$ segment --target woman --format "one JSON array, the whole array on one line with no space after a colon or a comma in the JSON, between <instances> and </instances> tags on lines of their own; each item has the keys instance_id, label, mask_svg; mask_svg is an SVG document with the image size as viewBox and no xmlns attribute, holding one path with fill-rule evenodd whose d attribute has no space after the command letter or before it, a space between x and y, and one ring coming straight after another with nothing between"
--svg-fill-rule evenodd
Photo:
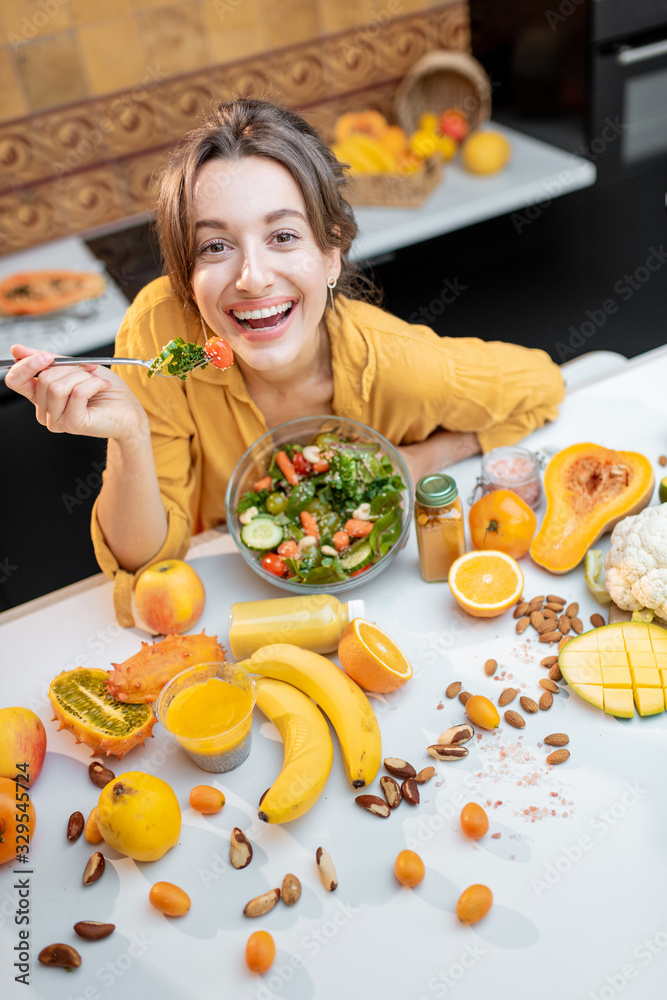
<instances>
[{"instance_id":1,"label":"woman","mask_svg":"<svg viewBox=\"0 0 667 1000\"><path fill-rule=\"evenodd\" d=\"M52 431L108 437L107 469L93 516L93 538L100 567L116 579L117 607L127 605L133 574L157 559L185 555L191 534L223 521L225 490L233 469L245 449L268 429L295 417L331 413L358 419L376 428L400 447L413 478L499 445L513 443L555 416L564 392L562 376L546 353L508 344L441 338L425 327L411 326L355 296L354 275L346 257L357 231L352 212L342 194L344 179L341 166L316 132L297 115L263 101L242 99L222 105L175 149L162 177L157 224L167 275L144 288L127 312L116 342L116 355L151 359L175 336L202 344L214 333L225 338L234 350L235 365L225 371L209 367L192 372L186 380L147 379L144 369L49 368L53 355L17 346L12 349L18 363L7 376L5 383L34 402L38 420Z\"/></svg>"}]
</instances>

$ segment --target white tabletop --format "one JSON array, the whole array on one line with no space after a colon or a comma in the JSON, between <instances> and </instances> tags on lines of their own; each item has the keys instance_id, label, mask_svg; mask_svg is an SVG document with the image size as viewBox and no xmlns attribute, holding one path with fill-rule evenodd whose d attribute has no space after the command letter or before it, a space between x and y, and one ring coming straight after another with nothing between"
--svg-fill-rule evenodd
<instances>
[{"instance_id":1,"label":"white tabletop","mask_svg":"<svg viewBox=\"0 0 667 1000\"><path fill-rule=\"evenodd\" d=\"M169 781L184 807L181 843L158 862L140 865L104 847L108 868L100 882L83 889L80 879L91 845L65 842L66 819L75 808L87 814L98 797L86 774L90 753L67 732L57 732L46 696L52 677L79 664L107 668L137 651L142 634L115 625L109 583L100 577L45 602L0 616L3 705L24 705L38 712L48 730L49 753L33 792L38 821L31 856L31 991L12 987L12 948L17 942L15 877L9 864L0 869L0 973L3 997L85 998L158 996L163 1000L194 998L324 1000L375 995L403 1000L455 996L556 1000L613 996L612 987L627 1000L652 1000L663 995L667 916L662 888L667 872L664 754L667 714L621 721L595 710L562 685L551 710L526 717L526 728L479 733L463 762L437 764L425 752L441 731L465 719L461 704L443 697L451 680L496 700L501 688L514 685L533 698L541 692L539 659L553 651L527 632L517 637L511 612L493 620L473 620L457 608L446 585L422 583L413 535L389 571L351 593L366 600L366 616L386 629L413 661L414 679L393 695L373 697L386 755L404 757L418 767L434 764L438 775L421 789L422 802L414 808L404 803L384 821L355 806L335 740L333 773L322 797L304 817L286 826L265 826L256 819L257 800L281 767L282 748L271 725L257 711L251 755L236 771L212 779L226 792L227 804L216 817L200 817L186 806L191 786L212 780L172 746L158 725L150 744L111 764L113 771L146 770ZM667 454L667 352L661 350L629 363L621 372L570 393L556 422L531 435L528 446L559 448L583 439L647 455L660 478L659 454ZM283 595L246 568L225 534L200 538L188 555L207 588L207 605L200 624L227 646L227 613L233 601ZM580 604L582 621L601 609L588 593L581 570L552 577L524 558L525 595L553 593ZM287 870L298 874L305 891L296 907L279 906L261 920L244 919L241 909L250 898L280 883ZM148 905L147 890L157 880L173 881L190 893L193 908L184 919L166 919ZM460 925L453 911L462 888L478 881L492 888L495 904L486 919L471 928ZM249 974L242 961L247 936L260 927L272 932L279 952L272 970L261 979ZM35 962L40 948L57 940L71 943L83 954L83 966L70 975ZM414 891L399 887L393 877L393 859L406 845L421 853L427 877ZM478 801L489 811L490 831L477 844L462 837L457 818L465 801ZM231 827L241 826L255 846L255 859L243 872L228 865ZM113 937L88 946L70 930L78 919L110 920L118 925ZM325 846L338 866L339 889L326 894L315 871L316 847ZM565 764L549 769L542 739L550 732L569 733L571 757ZM479 469L479 457L452 468L463 496L467 498ZM482 665L491 656L500 663L496 678L487 678Z\"/></svg>"},{"instance_id":2,"label":"white tabletop","mask_svg":"<svg viewBox=\"0 0 667 1000\"><path fill-rule=\"evenodd\" d=\"M351 257L356 260L367 259L504 214L517 212L515 223L518 232L530 224L553 199L593 184L596 176L595 166L589 161L507 127L491 123L486 128L499 131L506 135L512 146L512 157L506 168L492 176L475 176L464 170L457 160L445 164L443 180L422 205L415 209L397 208L354 207L359 229L359 234L352 248Z\"/></svg>"}]
</instances>

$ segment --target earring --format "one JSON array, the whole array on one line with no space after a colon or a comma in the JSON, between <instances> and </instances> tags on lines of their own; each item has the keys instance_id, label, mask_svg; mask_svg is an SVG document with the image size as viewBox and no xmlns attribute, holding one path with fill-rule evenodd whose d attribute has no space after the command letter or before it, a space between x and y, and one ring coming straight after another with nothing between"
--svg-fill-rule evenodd
<instances>
[{"instance_id":1,"label":"earring","mask_svg":"<svg viewBox=\"0 0 667 1000\"><path fill-rule=\"evenodd\" d=\"M327 286L331 291L335 288L337 284L337 280L335 276L331 275L327 279Z\"/></svg>"},{"instance_id":2,"label":"earring","mask_svg":"<svg viewBox=\"0 0 667 1000\"><path fill-rule=\"evenodd\" d=\"M337 316L333 291L337 284L337 279L334 275L330 275L327 279L327 285L329 293L330 302L334 317L334 321L337 325Z\"/></svg>"}]
</instances>

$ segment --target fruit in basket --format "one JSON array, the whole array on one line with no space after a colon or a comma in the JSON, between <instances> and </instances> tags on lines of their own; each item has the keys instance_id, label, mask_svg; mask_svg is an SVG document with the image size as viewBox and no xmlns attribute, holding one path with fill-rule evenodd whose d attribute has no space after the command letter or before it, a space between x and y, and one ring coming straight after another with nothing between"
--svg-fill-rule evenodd
<instances>
[{"instance_id":1,"label":"fruit in basket","mask_svg":"<svg viewBox=\"0 0 667 1000\"><path fill-rule=\"evenodd\" d=\"M524 581L522 572L516 561L506 553L494 550L481 550L467 552L454 561L449 572L448 581L452 595L463 610L476 617L493 617L501 614L518 602L523 589Z\"/></svg>"},{"instance_id":2,"label":"fruit in basket","mask_svg":"<svg viewBox=\"0 0 667 1000\"><path fill-rule=\"evenodd\" d=\"M406 656L387 634L376 625L361 618L356 618L346 626L341 636L338 647L338 654L341 664L348 675L367 691L386 693L398 689L412 677L412 667Z\"/></svg>"},{"instance_id":3,"label":"fruit in basket","mask_svg":"<svg viewBox=\"0 0 667 1000\"><path fill-rule=\"evenodd\" d=\"M383 113L373 110L345 112L338 117L334 125L334 139L338 144L353 135L361 134L371 136L377 139L381 139L390 127Z\"/></svg>"},{"instance_id":4,"label":"fruit in basket","mask_svg":"<svg viewBox=\"0 0 667 1000\"><path fill-rule=\"evenodd\" d=\"M527 553L534 538L537 524L536 516L531 507L513 491L508 489L490 491L473 504L469 513L469 524L472 543L475 549L494 549L503 551L517 560Z\"/></svg>"},{"instance_id":5,"label":"fruit in basket","mask_svg":"<svg viewBox=\"0 0 667 1000\"><path fill-rule=\"evenodd\" d=\"M181 830L181 813L178 801L171 787L160 778L140 771L133 771L122 774L102 789L97 806L97 824L105 842L121 853L140 861L155 861L178 843Z\"/></svg>"},{"instance_id":6,"label":"fruit in basket","mask_svg":"<svg viewBox=\"0 0 667 1000\"><path fill-rule=\"evenodd\" d=\"M315 803L323 791L329 776L333 760L333 747L328 726L321 711L307 695L291 684L268 677L256 678L257 706L278 728L284 744L284 761L279 775L262 798L258 814L263 821L271 823L284 823L304 815Z\"/></svg>"},{"instance_id":7,"label":"fruit in basket","mask_svg":"<svg viewBox=\"0 0 667 1000\"><path fill-rule=\"evenodd\" d=\"M381 738L378 722L370 702L360 687L342 670L324 656L288 643L278 643L262 647L240 664L250 673L285 681L294 685L315 701L328 717L337 733L348 779L355 788L370 784L376 775L382 759Z\"/></svg>"},{"instance_id":8,"label":"fruit in basket","mask_svg":"<svg viewBox=\"0 0 667 1000\"><path fill-rule=\"evenodd\" d=\"M630 621L599 627L570 639L559 652L558 664L563 676L571 688L585 700L609 714L620 717L633 717L635 706L640 716L658 714L665 710L667 691L667 630L653 623L643 623Z\"/></svg>"},{"instance_id":9,"label":"fruit in basket","mask_svg":"<svg viewBox=\"0 0 667 1000\"><path fill-rule=\"evenodd\" d=\"M200 634L184 636L174 633L155 643L142 642L140 651L120 664L112 664L114 669L107 674L108 692L111 697L128 704L138 704L156 701L165 684L184 669L202 663L225 661L225 651L215 636L207 636L203 630Z\"/></svg>"},{"instance_id":10,"label":"fruit in basket","mask_svg":"<svg viewBox=\"0 0 667 1000\"><path fill-rule=\"evenodd\" d=\"M352 173L371 174L387 172L394 173L399 171L399 164L396 154L377 139L360 133L350 135L340 143L334 144L333 149L336 156L340 161L349 163Z\"/></svg>"},{"instance_id":11,"label":"fruit in basket","mask_svg":"<svg viewBox=\"0 0 667 1000\"><path fill-rule=\"evenodd\" d=\"M175 559L158 561L139 574L135 587L135 601L138 614L152 632L165 635L171 632L185 632L196 624L202 614L205 603L205 588L194 568L184 561Z\"/></svg>"},{"instance_id":12,"label":"fruit in basket","mask_svg":"<svg viewBox=\"0 0 667 1000\"><path fill-rule=\"evenodd\" d=\"M549 462L543 479L547 506L542 525L529 549L533 561L553 574L567 573L578 565L601 535L611 530L625 516L635 514L647 506L652 496L654 481L652 466L646 457L636 452L616 451L591 443L580 443L561 450Z\"/></svg>"},{"instance_id":13,"label":"fruit in basket","mask_svg":"<svg viewBox=\"0 0 667 1000\"><path fill-rule=\"evenodd\" d=\"M455 108L448 108L440 116L438 120L438 130L441 135L450 137L457 144L462 142L466 137L470 130L470 123L465 112Z\"/></svg>"},{"instance_id":14,"label":"fruit in basket","mask_svg":"<svg viewBox=\"0 0 667 1000\"><path fill-rule=\"evenodd\" d=\"M0 777L0 865L16 860L18 855L28 855L36 821L35 809L27 790L10 778Z\"/></svg>"},{"instance_id":15,"label":"fruit in basket","mask_svg":"<svg viewBox=\"0 0 667 1000\"><path fill-rule=\"evenodd\" d=\"M13 778L20 773L24 782L29 785L37 779L42 769L47 747L46 731L40 719L32 710L22 707L7 707L0 710L0 777ZM28 765L18 772L17 765Z\"/></svg>"},{"instance_id":16,"label":"fruit in basket","mask_svg":"<svg viewBox=\"0 0 667 1000\"><path fill-rule=\"evenodd\" d=\"M462 163L466 170L477 175L488 175L498 172L506 166L511 156L511 146L509 141L502 133L490 130L476 131L466 138L462 147Z\"/></svg>"},{"instance_id":17,"label":"fruit in basket","mask_svg":"<svg viewBox=\"0 0 667 1000\"><path fill-rule=\"evenodd\" d=\"M60 728L68 729L80 741L90 747L94 753L112 754L121 759L128 751L151 735L156 718L151 706L147 704L126 704L112 697L107 690L108 672L97 669L78 668L60 673L51 683L48 695Z\"/></svg>"}]
</instances>

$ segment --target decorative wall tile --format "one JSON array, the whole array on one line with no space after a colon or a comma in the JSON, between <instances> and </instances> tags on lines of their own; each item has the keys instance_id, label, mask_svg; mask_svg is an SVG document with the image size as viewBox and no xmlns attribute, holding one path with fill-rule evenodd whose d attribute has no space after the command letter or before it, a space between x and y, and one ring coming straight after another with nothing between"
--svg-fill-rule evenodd
<instances>
[{"instance_id":1,"label":"decorative wall tile","mask_svg":"<svg viewBox=\"0 0 667 1000\"><path fill-rule=\"evenodd\" d=\"M174 142L194 126L204 110L219 102L221 98L214 95L212 73L206 72L180 80L169 81L160 88L158 95L165 132L164 137Z\"/></svg>"},{"instance_id":2,"label":"decorative wall tile","mask_svg":"<svg viewBox=\"0 0 667 1000\"><path fill-rule=\"evenodd\" d=\"M112 166L106 165L79 174L63 178L56 183L56 188L63 216L69 232L78 232L92 229L110 222L120 217L122 206L116 177Z\"/></svg>"},{"instance_id":3,"label":"decorative wall tile","mask_svg":"<svg viewBox=\"0 0 667 1000\"><path fill-rule=\"evenodd\" d=\"M282 0L278 3L265 0L264 5L264 14L269 38L271 39L271 47L275 49L292 45L317 38L320 33L320 28L317 7L311 0Z\"/></svg>"},{"instance_id":4,"label":"decorative wall tile","mask_svg":"<svg viewBox=\"0 0 667 1000\"><path fill-rule=\"evenodd\" d=\"M69 28L68 5L67 0L17 0L2 0L2 16L7 35L7 40L10 45L19 45L34 38L52 34Z\"/></svg>"},{"instance_id":5,"label":"decorative wall tile","mask_svg":"<svg viewBox=\"0 0 667 1000\"><path fill-rule=\"evenodd\" d=\"M15 49L15 57L20 79L30 107L34 111L60 106L88 96L88 85L81 62L74 32L67 31L29 41Z\"/></svg>"},{"instance_id":6,"label":"decorative wall tile","mask_svg":"<svg viewBox=\"0 0 667 1000\"><path fill-rule=\"evenodd\" d=\"M205 42L204 29L199 4L182 3L176 6L145 10L138 17L139 32L143 43L143 47L151 65L162 67L172 75L198 70L208 65L209 59Z\"/></svg>"},{"instance_id":7,"label":"decorative wall tile","mask_svg":"<svg viewBox=\"0 0 667 1000\"><path fill-rule=\"evenodd\" d=\"M72 23L77 26L99 23L132 12L131 0L113 0L113 4L107 0L67 0Z\"/></svg>"},{"instance_id":8,"label":"decorative wall tile","mask_svg":"<svg viewBox=\"0 0 667 1000\"><path fill-rule=\"evenodd\" d=\"M143 49L136 19L130 15L113 18L105 22L85 25L79 29L79 38L84 62L92 94L101 95L131 87L141 81L149 68L150 61Z\"/></svg>"},{"instance_id":9,"label":"decorative wall tile","mask_svg":"<svg viewBox=\"0 0 667 1000\"><path fill-rule=\"evenodd\" d=\"M208 42L214 63L225 63L249 57L270 48L272 44L265 34L264 26L263 7L260 0L204 0L203 13Z\"/></svg>"},{"instance_id":10,"label":"decorative wall tile","mask_svg":"<svg viewBox=\"0 0 667 1000\"><path fill-rule=\"evenodd\" d=\"M165 142L164 123L161 105L156 94L138 86L132 91L112 97L101 98L98 102L100 117L100 125L106 133L109 156L116 158L154 146L160 146Z\"/></svg>"},{"instance_id":11,"label":"decorative wall tile","mask_svg":"<svg viewBox=\"0 0 667 1000\"><path fill-rule=\"evenodd\" d=\"M62 236L69 232L61 217L58 200L51 184L38 188L28 188L18 194L0 195L0 251L4 254L45 242Z\"/></svg>"},{"instance_id":12,"label":"decorative wall tile","mask_svg":"<svg viewBox=\"0 0 667 1000\"><path fill-rule=\"evenodd\" d=\"M35 118L31 118L0 125L0 190L12 187L17 187L28 184L37 179L50 176L52 155L48 146L40 141L42 133L39 127L35 128ZM38 123L41 116L37 116Z\"/></svg>"},{"instance_id":13,"label":"decorative wall tile","mask_svg":"<svg viewBox=\"0 0 667 1000\"><path fill-rule=\"evenodd\" d=\"M28 105L18 78L14 54L11 48L8 46L0 50L0 121L11 120L27 114L29 110Z\"/></svg>"}]
</instances>

